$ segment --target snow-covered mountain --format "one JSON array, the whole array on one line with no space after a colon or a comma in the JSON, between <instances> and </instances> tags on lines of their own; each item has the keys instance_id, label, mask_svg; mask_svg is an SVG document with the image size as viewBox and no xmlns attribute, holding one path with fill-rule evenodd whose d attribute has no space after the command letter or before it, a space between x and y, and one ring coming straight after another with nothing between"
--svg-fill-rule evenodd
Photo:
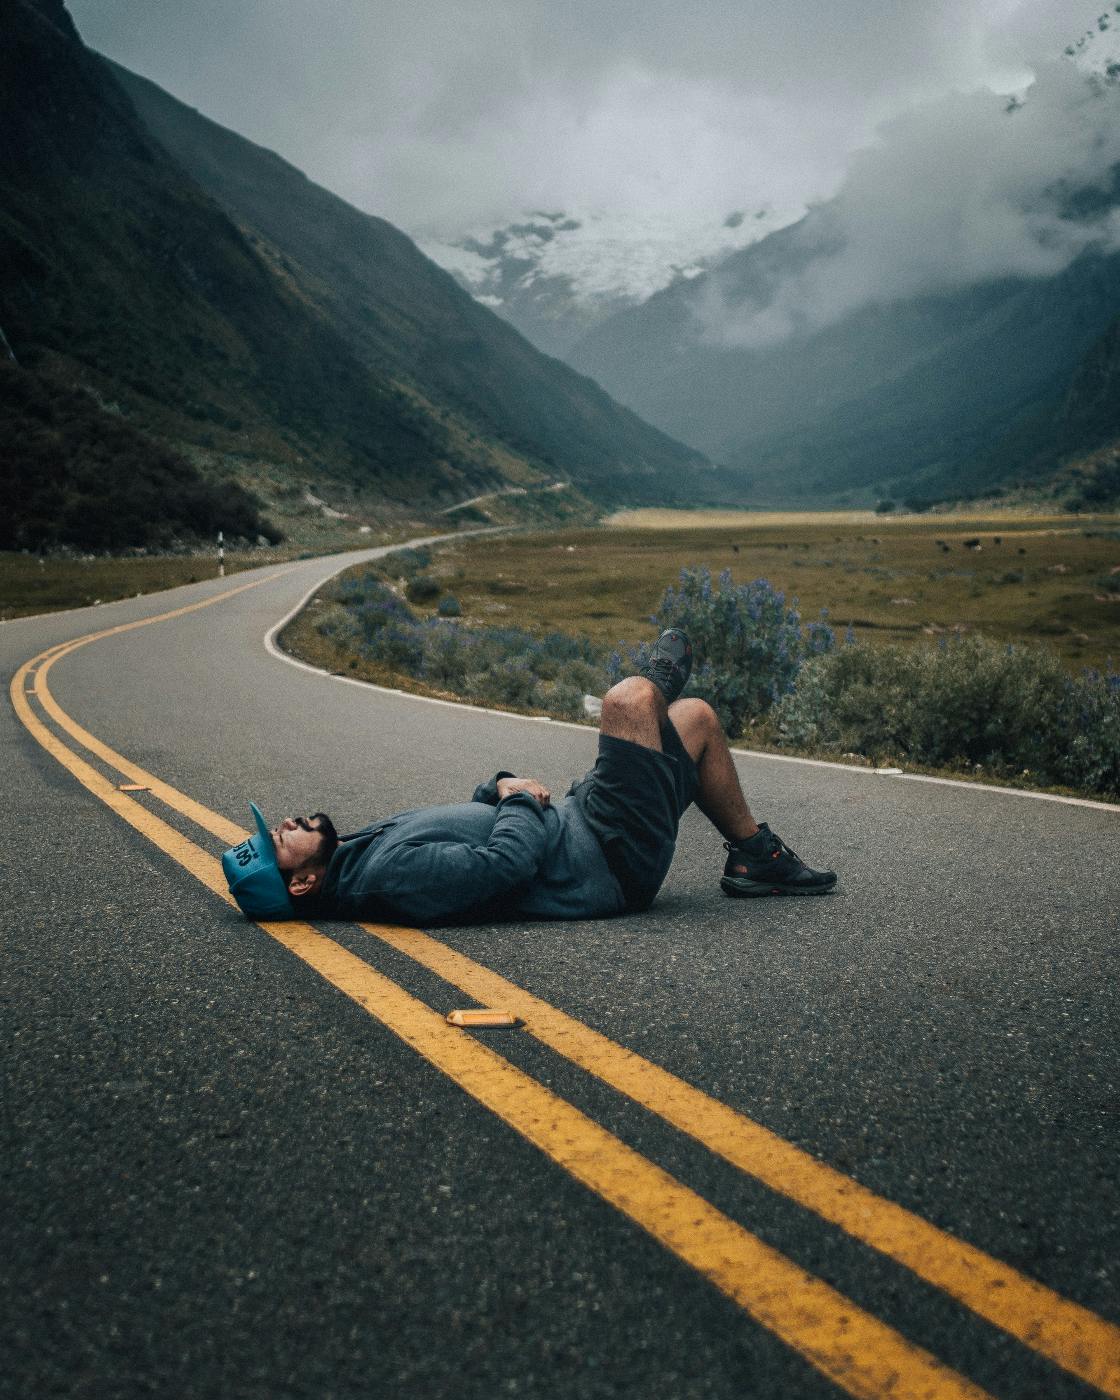
<instances>
[{"instance_id":1,"label":"snow-covered mountain","mask_svg":"<svg viewBox=\"0 0 1120 1400\"><path fill-rule=\"evenodd\" d=\"M533 211L501 227L474 230L456 238L417 237L423 251L453 275L478 300L511 323L538 348L562 359L573 345L617 312L638 305L673 282L692 278L799 216L803 210L777 211L767 206L736 210L721 218L689 223L646 215Z\"/></svg>"}]
</instances>

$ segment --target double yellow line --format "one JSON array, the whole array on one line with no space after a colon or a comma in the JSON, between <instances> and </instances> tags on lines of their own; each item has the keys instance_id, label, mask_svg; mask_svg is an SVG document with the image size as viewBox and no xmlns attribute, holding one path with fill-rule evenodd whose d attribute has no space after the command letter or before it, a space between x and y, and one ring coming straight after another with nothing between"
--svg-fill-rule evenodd
<instances>
[{"instance_id":1,"label":"double yellow line","mask_svg":"<svg viewBox=\"0 0 1120 1400\"><path fill-rule=\"evenodd\" d=\"M262 929L376 1018L499 1117L678 1256L852 1396L921 1400L975 1399L985 1392L768 1245L492 1050L462 1032L374 968L305 923L261 923ZM859 1184L746 1117L419 930L364 924L365 932L403 953L483 1005L499 1004L525 1020L527 1033L752 1177L899 1264L1056 1365L1120 1400L1120 1328ZM219 861L124 792L59 738L34 711L31 698L72 742L229 846L245 838L245 830L171 787L98 740L59 707L46 681L55 662L91 642L197 611L268 582L260 578L173 611L107 629L49 648L20 667L11 684L13 708L32 736L90 791L230 904Z\"/></svg>"}]
</instances>

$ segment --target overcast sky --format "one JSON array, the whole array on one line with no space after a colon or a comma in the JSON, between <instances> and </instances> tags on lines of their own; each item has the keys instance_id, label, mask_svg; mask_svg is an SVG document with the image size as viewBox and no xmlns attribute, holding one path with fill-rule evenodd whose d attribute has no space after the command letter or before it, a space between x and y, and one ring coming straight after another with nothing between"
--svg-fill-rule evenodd
<instances>
[{"instance_id":1,"label":"overcast sky","mask_svg":"<svg viewBox=\"0 0 1120 1400\"><path fill-rule=\"evenodd\" d=\"M393 0L69 0L84 40L222 123L283 155L329 189L417 235L448 238L537 208L697 222L765 206L785 211L835 192L854 151L867 144L881 122L954 90L1014 90L1029 82L1036 63L1095 26L1102 0L807 0L783 6L771 0L570 0Z\"/></svg>"}]
</instances>

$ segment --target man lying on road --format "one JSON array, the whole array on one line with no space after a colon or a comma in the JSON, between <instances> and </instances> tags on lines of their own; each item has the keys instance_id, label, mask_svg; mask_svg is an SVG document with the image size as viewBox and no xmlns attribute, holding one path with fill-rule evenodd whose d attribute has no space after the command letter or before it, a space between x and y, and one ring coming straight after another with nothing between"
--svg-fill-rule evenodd
<instances>
[{"instance_id":1,"label":"man lying on road","mask_svg":"<svg viewBox=\"0 0 1120 1400\"><path fill-rule=\"evenodd\" d=\"M679 699L692 669L692 647L683 631L671 628L658 639L641 674L620 681L604 696L597 762L557 805L541 782L503 772L476 790L471 802L404 812L340 839L326 814L286 819L270 830L253 803L259 833L226 852L222 863L232 893L245 914L253 919L338 918L418 924L477 921L516 914L531 918L586 919L645 909L652 903L671 864L680 818L694 800L723 837L728 856L720 886L731 896L826 893L837 883L835 873L810 869L764 824L756 824L742 791L725 736L712 706L697 698Z\"/></svg>"}]
</instances>

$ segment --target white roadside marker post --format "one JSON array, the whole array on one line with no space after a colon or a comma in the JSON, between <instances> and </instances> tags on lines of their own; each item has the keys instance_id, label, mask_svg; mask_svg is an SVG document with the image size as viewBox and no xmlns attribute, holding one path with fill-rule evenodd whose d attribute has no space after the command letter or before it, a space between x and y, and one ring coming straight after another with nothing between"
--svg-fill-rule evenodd
<instances>
[{"instance_id":1,"label":"white roadside marker post","mask_svg":"<svg viewBox=\"0 0 1120 1400\"><path fill-rule=\"evenodd\" d=\"M219 530L218 535L218 558L219 560L218 573L219 578L224 578L225 573L224 564L224 535L223 531Z\"/></svg>"}]
</instances>

